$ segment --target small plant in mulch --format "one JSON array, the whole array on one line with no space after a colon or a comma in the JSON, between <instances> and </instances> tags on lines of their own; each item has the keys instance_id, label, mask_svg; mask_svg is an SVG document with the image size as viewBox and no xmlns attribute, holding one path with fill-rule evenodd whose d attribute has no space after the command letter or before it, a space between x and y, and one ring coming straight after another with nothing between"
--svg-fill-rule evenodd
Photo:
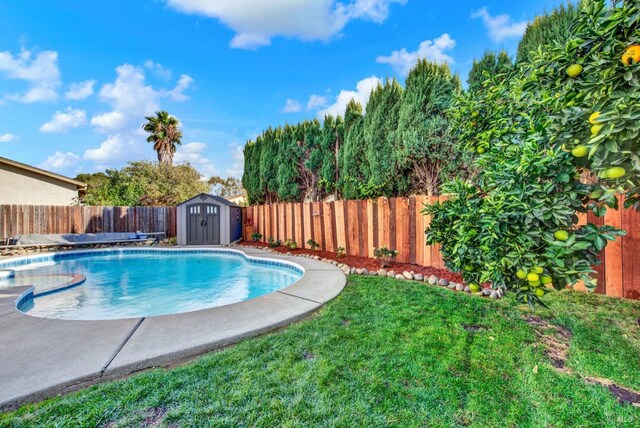
<instances>
[{"instance_id":1,"label":"small plant in mulch","mask_svg":"<svg viewBox=\"0 0 640 428\"><path fill-rule=\"evenodd\" d=\"M312 239L309 239L307 242L307 243L313 252L314 251L320 246L317 242Z\"/></svg>"},{"instance_id":2,"label":"small plant in mulch","mask_svg":"<svg viewBox=\"0 0 640 428\"><path fill-rule=\"evenodd\" d=\"M281 247L282 243L280 240L274 240L274 238L270 237L268 240L268 246L271 248Z\"/></svg>"},{"instance_id":3,"label":"small plant in mulch","mask_svg":"<svg viewBox=\"0 0 640 428\"><path fill-rule=\"evenodd\" d=\"M257 243L261 239L263 235L259 233L253 233L251 236L253 240L254 243Z\"/></svg>"},{"instance_id":4,"label":"small plant in mulch","mask_svg":"<svg viewBox=\"0 0 640 428\"><path fill-rule=\"evenodd\" d=\"M295 241L288 239L284 241L284 247L290 249L290 250L294 250L297 248L297 244Z\"/></svg>"},{"instance_id":5,"label":"small plant in mulch","mask_svg":"<svg viewBox=\"0 0 640 428\"><path fill-rule=\"evenodd\" d=\"M346 251L344 247L338 247L336 251L336 258L342 258L346 257Z\"/></svg>"},{"instance_id":6,"label":"small plant in mulch","mask_svg":"<svg viewBox=\"0 0 640 428\"><path fill-rule=\"evenodd\" d=\"M395 250L389 249L384 246L374 249L374 256L379 259L381 268L385 268L389 267L391 260L397 256L398 252Z\"/></svg>"}]
</instances>

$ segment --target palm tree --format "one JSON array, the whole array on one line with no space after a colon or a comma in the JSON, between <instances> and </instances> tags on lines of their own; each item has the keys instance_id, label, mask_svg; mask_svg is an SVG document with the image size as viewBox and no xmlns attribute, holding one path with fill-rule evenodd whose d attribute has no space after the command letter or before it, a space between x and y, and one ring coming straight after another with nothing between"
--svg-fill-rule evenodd
<instances>
[{"instance_id":1,"label":"palm tree","mask_svg":"<svg viewBox=\"0 0 640 428\"><path fill-rule=\"evenodd\" d=\"M143 125L142 129L150 134L146 141L154 144L153 148L157 153L158 161L163 164L172 165L173 160L173 156L176 150L176 146L181 144L182 133L180 127L180 121L175 117L170 115L165 111L158 111L155 116L149 116L144 118L148 121Z\"/></svg>"}]
</instances>

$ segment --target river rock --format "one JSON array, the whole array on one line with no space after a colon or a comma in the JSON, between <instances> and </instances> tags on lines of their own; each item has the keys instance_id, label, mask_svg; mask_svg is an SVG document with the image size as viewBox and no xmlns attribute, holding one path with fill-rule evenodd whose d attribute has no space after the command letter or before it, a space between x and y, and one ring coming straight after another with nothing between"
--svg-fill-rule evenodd
<instances>
[{"instance_id":1,"label":"river rock","mask_svg":"<svg viewBox=\"0 0 640 428\"><path fill-rule=\"evenodd\" d=\"M395 279L400 279L404 280L406 278L403 275L397 274L395 275Z\"/></svg>"},{"instance_id":2,"label":"river rock","mask_svg":"<svg viewBox=\"0 0 640 428\"><path fill-rule=\"evenodd\" d=\"M371 276L377 276L378 274L378 272L376 271L370 271L369 274Z\"/></svg>"},{"instance_id":3,"label":"river rock","mask_svg":"<svg viewBox=\"0 0 640 428\"><path fill-rule=\"evenodd\" d=\"M463 291L469 293L471 292L471 290L469 286L465 286Z\"/></svg>"},{"instance_id":4,"label":"river rock","mask_svg":"<svg viewBox=\"0 0 640 428\"><path fill-rule=\"evenodd\" d=\"M438 281L438 284L442 286L446 286L449 285L449 281L443 278Z\"/></svg>"},{"instance_id":5,"label":"river rock","mask_svg":"<svg viewBox=\"0 0 640 428\"><path fill-rule=\"evenodd\" d=\"M386 277L387 275L387 271L385 269L381 269L377 271L379 276L384 276Z\"/></svg>"},{"instance_id":6,"label":"river rock","mask_svg":"<svg viewBox=\"0 0 640 428\"><path fill-rule=\"evenodd\" d=\"M422 274L418 273L414 275L414 280L418 281L422 281L424 280L424 276Z\"/></svg>"},{"instance_id":7,"label":"river rock","mask_svg":"<svg viewBox=\"0 0 640 428\"><path fill-rule=\"evenodd\" d=\"M465 287L463 284L456 284L456 291L464 291Z\"/></svg>"},{"instance_id":8,"label":"river rock","mask_svg":"<svg viewBox=\"0 0 640 428\"><path fill-rule=\"evenodd\" d=\"M395 278L395 273L394 271L390 271L387 273L387 277L391 278Z\"/></svg>"},{"instance_id":9,"label":"river rock","mask_svg":"<svg viewBox=\"0 0 640 428\"><path fill-rule=\"evenodd\" d=\"M428 280L429 284L430 284L434 285L438 283L439 279L437 276L433 275L431 275Z\"/></svg>"},{"instance_id":10,"label":"river rock","mask_svg":"<svg viewBox=\"0 0 640 428\"><path fill-rule=\"evenodd\" d=\"M405 276L403 277L409 280L412 280L414 278L413 274L407 271L404 271L402 275Z\"/></svg>"}]
</instances>

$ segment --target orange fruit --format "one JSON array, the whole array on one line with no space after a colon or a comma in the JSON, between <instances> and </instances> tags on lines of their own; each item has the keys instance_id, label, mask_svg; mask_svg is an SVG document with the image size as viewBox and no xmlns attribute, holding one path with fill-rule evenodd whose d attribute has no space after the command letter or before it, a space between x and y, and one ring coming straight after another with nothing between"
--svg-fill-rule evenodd
<instances>
[{"instance_id":1,"label":"orange fruit","mask_svg":"<svg viewBox=\"0 0 640 428\"><path fill-rule=\"evenodd\" d=\"M480 286L478 284L472 283L468 285L470 286L469 287L472 292L478 292L480 290Z\"/></svg>"},{"instance_id":2,"label":"orange fruit","mask_svg":"<svg viewBox=\"0 0 640 428\"><path fill-rule=\"evenodd\" d=\"M559 241L566 241L569 237L569 235L567 231L563 230L559 230L554 233L554 235L555 239Z\"/></svg>"},{"instance_id":3,"label":"orange fruit","mask_svg":"<svg viewBox=\"0 0 640 428\"><path fill-rule=\"evenodd\" d=\"M592 136L594 136L598 135L598 134L603 127L605 125L600 124L596 124L592 126L591 129Z\"/></svg>"},{"instance_id":4,"label":"orange fruit","mask_svg":"<svg viewBox=\"0 0 640 428\"><path fill-rule=\"evenodd\" d=\"M626 65L632 65L636 64L640 62L640 45L632 45L626 49L621 58L621 61Z\"/></svg>"},{"instance_id":5,"label":"orange fruit","mask_svg":"<svg viewBox=\"0 0 640 428\"><path fill-rule=\"evenodd\" d=\"M609 179L618 179L622 177L626 174L626 172L625 168L621 167L611 167L605 171L605 177Z\"/></svg>"},{"instance_id":6,"label":"orange fruit","mask_svg":"<svg viewBox=\"0 0 640 428\"><path fill-rule=\"evenodd\" d=\"M539 276L537 273L531 272L527 275L527 281L528 279L529 283L533 283L537 281L539 281Z\"/></svg>"},{"instance_id":7,"label":"orange fruit","mask_svg":"<svg viewBox=\"0 0 640 428\"><path fill-rule=\"evenodd\" d=\"M523 279L527 278L527 272L522 269L521 269L517 271L516 276L521 279Z\"/></svg>"},{"instance_id":8,"label":"orange fruit","mask_svg":"<svg viewBox=\"0 0 640 428\"><path fill-rule=\"evenodd\" d=\"M578 64L574 64L570 66L569 66L566 71L568 76L572 78L578 77L581 73L582 73L583 69L582 65Z\"/></svg>"},{"instance_id":9,"label":"orange fruit","mask_svg":"<svg viewBox=\"0 0 640 428\"><path fill-rule=\"evenodd\" d=\"M535 291L535 295L538 297L543 297L545 293L545 292L544 288L540 287L542 288L537 288Z\"/></svg>"},{"instance_id":10,"label":"orange fruit","mask_svg":"<svg viewBox=\"0 0 640 428\"><path fill-rule=\"evenodd\" d=\"M580 158L586 156L588 153L588 148L583 145L579 145L572 149L571 152L574 157Z\"/></svg>"},{"instance_id":11,"label":"orange fruit","mask_svg":"<svg viewBox=\"0 0 640 428\"><path fill-rule=\"evenodd\" d=\"M592 113L589 117L589 121L593 126L594 124L601 123L597 120L601 113L599 112L600 111Z\"/></svg>"}]
</instances>

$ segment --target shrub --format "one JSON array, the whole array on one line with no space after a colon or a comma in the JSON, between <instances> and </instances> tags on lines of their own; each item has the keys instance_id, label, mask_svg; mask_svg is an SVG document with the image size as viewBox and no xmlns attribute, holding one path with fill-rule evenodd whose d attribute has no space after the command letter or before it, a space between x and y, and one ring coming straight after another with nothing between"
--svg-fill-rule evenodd
<instances>
[{"instance_id":1,"label":"shrub","mask_svg":"<svg viewBox=\"0 0 640 428\"><path fill-rule=\"evenodd\" d=\"M346 251L344 247L341 246L337 248L336 253L336 257L338 258L342 258L346 257Z\"/></svg>"},{"instance_id":2,"label":"shrub","mask_svg":"<svg viewBox=\"0 0 640 428\"><path fill-rule=\"evenodd\" d=\"M297 248L297 244L295 241L288 239L284 242L283 246L291 250L293 250Z\"/></svg>"},{"instance_id":3,"label":"shrub","mask_svg":"<svg viewBox=\"0 0 640 428\"><path fill-rule=\"evenodd\" d=\"M257 243L261 239L263 235L259 233L254 233L251 235L254 243Z\"/></svg>"},{"instance_id":4,"label":"shrub","mask_svg":"<svg viewBox=\"0 0 640 428\"><path fill-rule=\"evenodd\" d=\"M384 246L374 249L374 256L380 260L381 269L388 267L392 259L393 259L397 256L398 252L394 250L389 249Z\"/></svg>"},{"instance_id":5,"label":"shrub","mask_svg":"<svg viewBox=\"0 0 640 428\"><path fill-rule=\"evenodd\" d=\"M280 247L282 244L280 240L274 240L274 238L270 237L268 240L268 245L271 249L272 248Z\"/></svg>"},{"instance_id":6,"label":"shrub","mask_svg":"<svg viewBox=\"0 0 640 428\"><path fill-rule=\"evenodd\" d=\"M307 242L307 243L311 248L311 250L315 251L319 246L319 244L315 241L313 239L309 239Z\"/></svg>"}]
</instances>

